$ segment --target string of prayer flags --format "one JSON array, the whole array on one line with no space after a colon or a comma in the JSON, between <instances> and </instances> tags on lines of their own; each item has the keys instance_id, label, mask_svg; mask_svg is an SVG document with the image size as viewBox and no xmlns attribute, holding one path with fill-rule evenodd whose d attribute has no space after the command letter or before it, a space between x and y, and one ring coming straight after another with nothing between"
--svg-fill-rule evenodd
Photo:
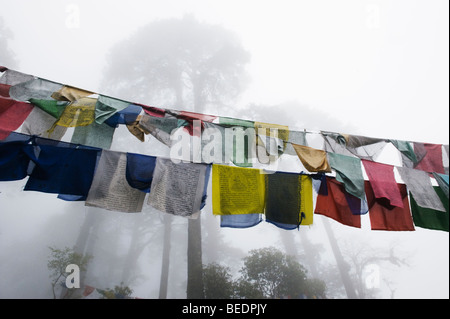
<instances>
[{"instance_id":1,"label":"string of prayer flags","mask_svg":"<svg viewBox=\"0 0 450 319\"><path fill-rule=\"evenodd\" d=\"M242 228L251 227L260 223L264 213L266 221L288 230L311 224L314 212L328 216L353 227L360 227L360 215L369 212L373 230L412 231L416 220L419 227L448 230L448 180L449 156L448 145L389 140L330 132L290 131L287 126L153 107L129 102L0 67L0 180L19 180L29 176L25 189L59 194L58 198L69 200L85 200L87 206L94 206L117 211L140 212L147 192L148 203L163 212L194 218L205 204L207 182L211 167L208 163L213 163L213 214L221 216L221 226ZM166 145L172 147L171 135L174 130L182 128L188 132L182 135L192 156L188 159L193 163L174 163L170 160L129 153L109 152L115 130L119 124L126 125L129 131L143 142L149 133ZM261 164L273 164L281 154L296 155L307 171L321 173L310 175L276 172L267 175L260 169L251 169L255 155ZM397 184L393 166L375 162L376 158L388 141L401 153L403 167L396 167L404 184ZM319 175L322 181L313 213L312 177L318 182ZM60 142L69 127L73 127L70 143ZM310 148L307 143L323 142L325 150ZM237 167L215 164L233 162ZM369 180L364 182L362 164ZM433 176L439 186L433 187L431 176ZM197 146L202 154L201 159L197 159ZM336 173L336 179L323 174ZM15 133L19 129L28 136Z\"/></svg>"},{"instance_id":2,"label":"string of prayer flags","mask_svg":"<svg viewBox=\"0 0 450 319\"><path fill-rule=\"evenodd\" d=\"M316 172L331 173L331 168L328 162L327 158L327 154L325 151L321 150L314 149L307 146L292 144L293 147L304 167L310 172Z\"/></svg>"},{"instance_id":3,"label":"string of prayer flags","mask_svg":"<svg viewBox=\"0 0 450 319\"><path fill-rule=\"evenodd\" d=\"M293 173L274 172L276 173L266 175L266 205L265 209L266 221L272 223L278 227L286 229L293 229L297 228L301 225L311 225L313 221L313 208L312 185L311 177L304 175Z\"/></svg>"},{"instance_id":4,"label":"string of prayer flags","mask_svg":"<svg viewBox=\"0 0 450 319\"><path fill-rule=\"evenodd\" d=\"M392 206L403 207L404 204L400 193L397 184L394 173L394 167L391 165L362 160L365 170L368 176L369 181L375 197L376 198L381 201L385 201L387 207Z\"/></svg>"},{"instance_id":5,"label":"string of prayer flags","mask_svg":"<svg viewBox=\"0 0 450 319\"><path fill-rule=\"evenodd\" d=\"M314 213L326 216L333 219L342 224L352 227L361 228L361 218L359 214L353 214L348 202L344 185L334 178L326 177L327 196L320 191L316 200L316 205Z\"/></svg>"},{"instance_id":6,"label":"string of prayer flags","mask_svg":"<svg viewBox=\"0 0 450 319\"><path fill-rule=\"evenodd\" d=\"M441 211L435 210L430 208L426 208L418 204L415 195L410 191L410 196L411 208L413 219L415 226L418 227L435 230L439 230L449 232L449 201L445 194L440 187L436 186L435 185L434 190L441 202L445 210Z\"/></svg>"},{"instance_id":7,"label":"string of prayer flags","mask_svg":"<svg viewBox=\"0 0 450 319\"><path fill-rule=\"evenodd\" d=\"M396 186L402 200L402 206L396 206L386 205L387 203L376 197L372 182L365 181L365 191L368 203L370 221L372 230L399 231L414 231L415 229L409 205L407 187L403 184L397 184Z\"/></svg>"},{"instance_id":8,"label":"string of prayer flags","mask_svg":"<svg viewBox=\"0 0 450 319\"><path fill-rule=\"evenodd\" d=\"M333 153L328 153L328 157L330 165L336 172L336 180L344 184L346 191L356 197L364 200L365 196L364 191L364 178L362 174L361 161L359 158L351 157L339 154Z\"/></svg>"},{"instance_id":9,"label":"string of prayer flags","mask_svg":"<svg viewBox=\"0 0 450 319\"><path fill-rule=\"evenodd\" d=\"M148 204L160 211L170 214L187 217L197 218L202 206L202 202L206 199L206 189L210 166L205 164L181 163L175 163L169 159L157 158L148 200Z\"/></svg>"},{"instance_id":10,"label":"string of prayer flags","mask_svg":"<svg viewBox=\"0 0 450 319\"><path fill-rule=\"evenodd\" d=\"M5 97L0 97L0 140L5 138L12 132L19 128L31 112L33 108L33 104L13 100L13 99Z\"/></svg>"},{"instance_id":11,"label":"string of prayer flags","mask_svg":"<svg viewBox=\"0 0 450 319\"><path fill-rule=\"evenodd\" d=\"M445 212L445 208L442 203L435 191L432 185L430 177L428 173L424 171L409 168L405 167L397 167L398 172L399 172L402 179L407 186L411 194L413 194L416 202L421 207L439 211Z\"/></svg>"},{"instance_id":12,"label":"string of prayer flags","mask_svg":"<svg viewBox=\"0 0 450 319\"><path fill-rule=\"evenodd\" d=\"M101 154L87 198L85 202L86 206L91 206L101 208L108 210L131 213L132 212L141 212L146 194L137 189L131 187L127 182L126 175L127 157L125 153L103 150Z\"/></svg>"},{"instance_id":13,"label":"string of prayer flags","mask_svg":"<svg viewBox=\"0 0 450 319\"><path fill-rule=\"evenodd\" d=\"M126 176L127 181L130 186L146 193L149 193L153 178L153 175L156 163L156 157L137 154L131 153L127 153Z\"/></svg>"},{"instance_id":14,"label":"string of prayer flags","mask_svg":"<svg viewBox=\"0 0 450 319\"><path fill-rule=\"evenodd\" d=\"M265 203L265 175L258 169L235 167L223 165L213 165L212 170L212 197L213 215L220 215L247 214L260 214L264 213Z\"/></svg>"},{"instance_id":15,"label":"string of prayer flags","mask_svg":"<svg viewBox=\"0 0 450 319\"><path fill-rule=\"evenodd\" d=\"M85 196L88 194L93 178L99 149L84 147L76 147L72 144L48 140L42 140L36 137L33 144L35 147L26 149L27 154L34 164L32 171L26 184L24 190L29 191L36 191L50 193Z\"/></svg>"}]
</instances>

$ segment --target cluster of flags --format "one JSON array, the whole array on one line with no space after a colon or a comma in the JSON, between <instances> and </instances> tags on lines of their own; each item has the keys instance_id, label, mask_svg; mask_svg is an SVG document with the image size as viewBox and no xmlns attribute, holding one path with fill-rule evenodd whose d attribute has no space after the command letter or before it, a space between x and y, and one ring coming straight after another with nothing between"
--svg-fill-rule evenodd
<instances>
[{"instance_id":1,"label":"cluster of flags","mask_svg":"<svg viewBox=\"0 0 450 319\"><path fill-rule=\"evenodd\" d=\"M118 99L0 67L0 154L0 181L20 180L28 177L24 190L56 193L60 199L85 201L86 205L122 212L141 212L145 203L160 211L195 219L205 204L208 184L211 176L213 214L221 217L221 227L252 227L264 220L284 229L292 229L312 224L314 214L321 214L353 227L361 227L361 215L369 213L372 230L411 231L418 227L448 231L449 225L448 191L449 149L447 145L376 138L323 131L292 130L287 126L148 106ZM187 143L188 156L182 156L183 160L110 150L115 131L119 125L125 125L130 133L144 143L148 134L172 150L184 151ZM389 143L398 151L402 164L396 166L376 161L379 155ZM282 156L296 156L300 165L289 172L279 171L272 165ZM311 147L308 142L311 135L321 138L322 147ZM188 140L173 138L180 133ZM70 142L60 141L64 138L70 137Z\"/></svg>"}]
</instances>

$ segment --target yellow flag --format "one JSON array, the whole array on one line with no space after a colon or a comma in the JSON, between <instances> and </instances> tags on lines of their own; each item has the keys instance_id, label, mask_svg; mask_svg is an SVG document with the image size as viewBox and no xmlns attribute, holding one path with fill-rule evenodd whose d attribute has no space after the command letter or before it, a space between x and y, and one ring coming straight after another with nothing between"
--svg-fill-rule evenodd
<instances>
[{"instance_id":1,"label":"yellow flag","mask_svg":"<svg viewBox=\"0 0 450 319\"><path fill-rule=\"evenodd\" d=\"M270 135L270 130L276 130L277 132L277 137L285 142L289 141L289 127L287 126L282 125L265 123L261 122L255 122L254 124L255 126L256 134L260 135L258 134L264 135L269 137Z\"/></svg>"},{"instance_id":2,"label":"yellow flag","mask_svg":"<svg viewBox=\"0 0 450 319\"><path fill-rule=\"evenodd\" d=\"M312 182L312 178L307 175L301 175L301 200L300 202L301 210L305 215L300 225L309 225L313 224L313 199Z\"/></svg>"},{"instance_id":3,"label":"yellow flag","mask_svg":"<svg viewBox=\"0 0 450 319\"><path fill-rule=\"evenodd\" d=\"M95 115L95 107L97 99L91 98L83 97L67 105L60 117L55 123L54 126L58 125L59 126L68 127L85 126L89 125L94 121Z\"/></svg>"},{"instance_id":4,"label":"yellow flag","mask_svg":"<svg viewBox=\"0 0 450 319\"><path fill-rule=\"evenodd\" d=\"M265 176L259 169L245 168L222 165L212 165L212 193L213 215L224 215L264 213L265 203Z\"/></svg>"}]
</instances>

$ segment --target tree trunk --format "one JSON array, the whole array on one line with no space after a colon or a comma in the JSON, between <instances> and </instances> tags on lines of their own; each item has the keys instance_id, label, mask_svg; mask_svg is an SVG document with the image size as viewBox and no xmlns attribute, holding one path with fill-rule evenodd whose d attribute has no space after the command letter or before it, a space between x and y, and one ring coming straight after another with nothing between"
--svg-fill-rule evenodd
<instances>
[{"instance_id":1,"label":"tree trunk","mask_svg":"<svg viewBox=\"0 0 450 319\"><path fill-rule=\"evenodd\" d=\"M170 244L172 222L171 216L167 214L164 214L164 229L163 250L162 261L160 282L159 299L167 299L168 281L170 261L170 256L171 242Z\"/></svg>"},{"instance_id":2,"label":"tree trunk","mask_svg":"<svg viewBox=\"0 0 450 319\"><path fill-rule=\"evenodd\" d=\"M201 229L201 218L200 216L196 219L188 219L188 235L187 264L188 268L187 289L187 299L204 299L204 291L203 278L202 267L203 269L202 260L202 252Z\"/></svg>"},{"instance_id":3,"label":"tree trunk","mask_svg":"<svg viewBox=\"0 0 450 319\"><path fill-rule=\"evenodd\" d=\"M201 213L197 219L188 219L188 237L187 260L187 299L204 299L203 269L202 256L202 245L201 222ZM200 98L196 81L194 81L193 89L194 95L194 112L199 112L203 111L203 105Z\"/></svg>"},{"instance_id":4,"label":"tree trunk","mask_svg":"<svg viewBox=\"0 0 450 319\"><path fill-rule=\"evenodd\" d=\"M336 260L337 264L345 289L348 299L358 299L353 283L348 273L348 265L344 260L342 254L338 245L335 237L328 220L324 217L323 223L329 239L332 250Z\"/></svg>"}]
</instances>

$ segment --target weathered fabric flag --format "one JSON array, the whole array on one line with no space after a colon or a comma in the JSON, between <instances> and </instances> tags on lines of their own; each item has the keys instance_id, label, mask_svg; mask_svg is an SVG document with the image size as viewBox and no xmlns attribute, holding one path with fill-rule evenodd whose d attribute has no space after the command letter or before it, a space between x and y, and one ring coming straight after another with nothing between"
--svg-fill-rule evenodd
<instances>
[{"instance_id":1,"label":"weathered fabric flag","mask_svg":"<svg viewBox=\"0 0 450 319\"><path fill-rule=\"evenodd\" d=\"M116 113L123 110L127 108L130 104L129 102L109 97L105 96L99 95L95 108L95 123L101 124Z\"/></svg>"},{"instance_id":2,"label":"weathered fabric flag","mask_svg":"<svg viewBox=\"0 0 450 319\"><path fill-rule=\"evenodd\" d=\"M30 114L22 125L21 132L22 133L30 135L35 135L39 137L50 138L50 139L59 140L64 136L67 130L67 127L58 126L54 126L55 118L51 115L44 111L38 107L34 107Z\"/></svg>"},{"instance_id":3,"label":"weathered fabric flag","mask_svg":"<svg viewBox=\"0 0 450 319\"><path fill-rule=\"evenodd\" d=\"M28 101L32 98L40 100L51 100L51 97L54 92L58 91L62 88L62 84L38 78L34 78L34 79L11 86L9 93L12 98L19 101Z\"/></svg>"},{"instance_id":4,"label":"weathered fabric flag","mask_svg":"<svg viewBox=\"0 0 450 319\"><path fill-rule=\"evenodd\" d=\"M33 108L33 104L12 100L14 99L4 97L0 97L0 140L5 138L13 131L19 128L31 112Z\"/></svg>"},{"instance_id":5,"label":"weathered fabric flag","mask_svg":"<svg viewBox=\"0 0 450 319\"><path fill-rule=\"evenodd\" d=\"M311 148L307 146L298 145L296 144L292 144L296 152L304 167L310 172L322 172L331 173L331 168L328 162L327 158L327 154L325 151Z\"/></svg>"},{"instance_id":6,"label":"weathered fabric flag","mask_svg":"<svg viewBox=\"0 0 450 319\"><path fill-rule=\"evenodd\" d=\"M423 146L426 150L426 154L413 168L417 169L432 173L433 172L444 174L443 158L442 151L442 144L432 144L424 143ZM415 149L419 143L414 143Z\"/></svg>"},{"instance_id":7,"label":"weathered fabric flag","mask_svg":"<svg viewBox=\"0 0 450 319\"><path fill-rule=\"evenodd\" d=\"M53 142L49 140L41 143L37 142L33 150L28 152L29 156L35 164L35 165L25 186L24 190L29 191L37 191L50 193L85 196L87 195L93 179L98 153L98 149L80 147L76 148L73 144L68 147L61 147L56 140L52 146L48 144Z\"/></svg>"},{"instance_id":8,"label":"weathered fabric flag","mask_svg":"<svg viewBox=\"0 0 450 319\"><path fill-rule=\"evenodd\" d=\"M92 98L84 97L86 98L81 98L67 105L58 120L54 124L51 130L58 126L68 127L85 126L92 124L94 122L94 118L96 105L96 99Z\"/></svg>"},{"instance_id":9,"label":"weathered fabric flag","mask_svg":"<svg viewBox=\"0 0 450 319\"><path fill-rule=\"evenodd\" d=\"M369 207L369 214L372 230L402 231L413 231L415 230L408 199L408 194L406 185L402 184L397 184L396 186L403 202L402 207L394 206L386 206L386 203L379 200L375 194L372 185L367 180L365 183L365 190Z\"/></svg>"},{"instance_id":10,"label":"weathered fabric flag","mask_svg":"<svg viewBox=\"0 0 450 319\"><path fill-rule=\"evenodd\" d=\"M281 228L288 229L295 229L302 225L311 225L313 222L313 211L312 182L310 176L293 173L274 172L276 173L266 175L266 206L265 210L266 220Z\"/></svg>"},{"instance_id":11,"label":"weathered fabric flag","mask_svg":"<svg viewBox=\"0 0 450 319\"><path fill-rule=\"evenodd\" d=\"M126 179L131 187L138 189L149 194L152 181L156 163L156 157L137 154L131 153L127 153Z\"/></svg>"},{"instance_id":12,"label":"weathered fabric flag","mask_svg":"<svg viewBox=\"0 0 450 319\"><path fill-rule=\"evenodd\" d=\"M65 85L62 88L52 94L51 97L56 100L60 101L64 101L73 102L83 97L86 97L95 93L81 89Z\"/></svg>"},{"instance_id":13,"label":"weathered fabric flag","mask_svg":"<svg viewBox=\"0 0 450 319\"><path fill-rule=\"evenodd\" d=\"M209 166L205 164L183 163L175 163L170 159L157 158L148 200L148 204L160 211L171 214L187 217L197 217L201 209L203 200L205 196Z\"/></svg>"},{"instance_id":14,"label":"weathered fabric flag","mask_svg":"<svg viewBox=\"0 0 450 319\"><path fill-rule=\"evenodd\" d=\"M336 172L336 179L340 182L344 184L347 192L363 200L365 199L364 188L364 179L362 174L361 161L359 158L333 153L328 153L329 162L331 166Z\"/></svg>"},{"instance_id":15,"label":"weathered fabric flag","mask_svg":"<svg viewBox=\"0 0 450 319\"><path fill-rule=\"evenodd\" d=\"M326 216L335 220L345 225L358 228L361 228L361 218L359 214L353 214L348 202L344 185L335 179L334 178L326 177L327 195L318 194L314 213Z\"/></svg>"},{"instance_id":16,"label":"weathered fabric flag","mask_svg":"<svg viewBox=\"0 0 450 319\"><path fill-rule=\"evenodd\" d=\"M428 173L424 171L420 170L412 169L404 167L397 167L401 177L407 186L409 190L414 196L416 203L420 206L424 208L428 208L434 210L445 212L445 208L442 203L435 191L432 185L430 177Z\"/></svg>"},{"instance_id":17,"label":"weathered fabric flag","mask_svg":"<svg viewBox=\"0 0 450 319\"><path fill-rule=\"evenodd\" d=\"M86 200L86 206L92 206L109 210L131 213L132 212L141 212L146 194L137 189L131 187L128 183L126 177L126 172L127 158L125 153L103 150L95 173L93 181Z\"/></svg>"},{"instance_id":18,"label":"weathered fabric flag","mask_svg":"<svg viewBox=\"0 0 450 319\"><path fill-rule=\"evenodd\" d=\"M376 198L381 200L385 202L386 207L392 206L403 207L403 200L398 188L394 173L394 166L386 164L380 163L364 160L362 160L365 170L368 176L371 187Z\"/></svg>"},{"instance_id":19,"label":"weathered fabric flag","mask_svg":"<svg viewBox=\"0 0 450 319\"><path fill-rule=\"evenodd\" d=\"M69 103L70 102L65 101L47 100L37 99L31 98L30 101L31 103L51 115L55 118L58 119L61 115L66 107Z\"/></svg>"},{"instance_id":20,"label":"weathered fabric flag","mask_svg":"<svg viewBox=\"0 0 450 319\"><path fill-rule=\"evenodd\" d=\"M30 162L30 158L27 154L26 148L31 148L32 146L28 144L30 137L13 133L4 140L0 142L0 181L11 181L24 179L27 175L27 170Z\"/></svg>"},{"instance_id":21,"label":"weathered fabric flag","mask_svg":"<svg viewBox=\"0 0 450 319\"><path fill-rule=\"evenodd\" d=\"M412 214L415 226L423 228L436 230L449 231L449 201L440 187L435 186L434 189L439 199L444 207L444 211L439 211L428 208L425 208L419 205L418 204L414 195L415 194L410 193L410 197Z\"/></svg>"}]
</instances>

